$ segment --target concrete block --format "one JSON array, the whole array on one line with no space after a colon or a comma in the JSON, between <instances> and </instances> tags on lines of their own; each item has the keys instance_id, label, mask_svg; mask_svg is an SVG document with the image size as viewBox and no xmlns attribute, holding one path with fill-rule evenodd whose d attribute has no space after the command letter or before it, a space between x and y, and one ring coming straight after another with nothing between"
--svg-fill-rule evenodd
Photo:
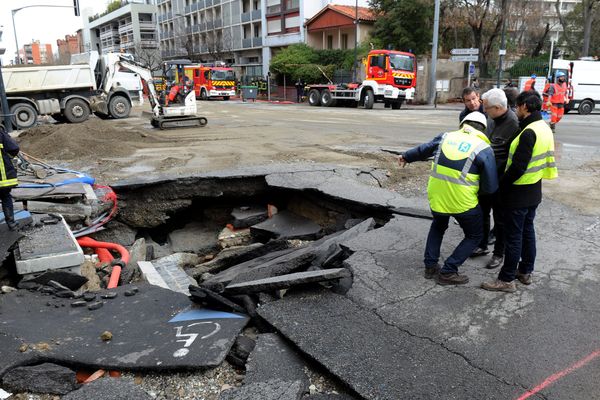
<instances>
[{"instance_id":1,"label":"concrete block","mask_svg":"<svg viewBox=\"0 0 600 400\"><path fill-rule=\"evenodd\" d=\"M156 270L151 262L143 261L138 261L138 266L140 269L142 275L142 279L152 285L158 286L169 290L169 287L160 274Z\"/></svg>"}]
</instances>

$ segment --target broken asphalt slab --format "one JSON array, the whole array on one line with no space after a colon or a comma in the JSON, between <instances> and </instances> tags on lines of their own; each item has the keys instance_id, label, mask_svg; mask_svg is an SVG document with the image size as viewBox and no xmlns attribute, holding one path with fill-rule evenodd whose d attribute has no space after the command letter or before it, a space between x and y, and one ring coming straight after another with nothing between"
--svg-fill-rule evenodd
<instances>
[{"instance_id":1,"label":"broken asphalt slab","mask_svg":"<svg viewBox=\"0 0 600 400\"><path fill-rule=\"evenodd\" d=\"M0 266L9 254L9 249L19 241L24 235L17 231L13 231L9 230L6 224L0 224Z\"/></svg>"},{"instance_id":2,"label":"broken asphalt slab","mask_svg":"<svg viewBox=\"0 0 600 400\"><path fill-rule=\"evenodd\" d=\"M346 297L325 291L316 293L291 295L281 300L264 304L257 310L260 315L305 353L322 365L365 399L385 399L394 400L400 398L422 399L445 398L471 398L506 399L514 395L516 388L471 365L460 355L441 350L439 345L426 338L417 337L388 324L372 312L357 305Z\"/></svg>"},{"instance_id":3,"label":"broken asphalt slab","mask_svg":"<svg viewBox=\"0 0 600 400\"><path fill-rule=\"evenodd\" d=\"M75 371L62 366L50 363L45 363L37 365L17 367L10 370L2 377L1 381L2 387L13 392L27 392L51 394L65 394L77 389L79 386L77 382Z\"/></svg>"},{"instance_id":4,"label":"broken asphalt slab","mask_svg":"<svg viewBox=\"0 0 600 400\"><path fill-rule=\"evenodd\" d=\"M265 242L271 239L294 239L313 240L317 238L323 228L310 219L295 214L286 210L279 212L266 220L250 227L250 231L253 237L259 241Z\"/></svg>"},{"instance_id":5,"label":"broken asphalt slab","mask_svg":"<svg viewBox=\"0 0 600 400\"><path fill-rule=\"evenodd\" d=\"M246 294L262 292L267 292L289 288L294 286L308 284L308 283L325 282L346 278L351 276L350 271L344 268L331 269L299 272L285 275L280 275L275 277L251 281L243 282L226 286L225 291L229 294Z\"/></svg>"},{"instance_id":6,"label":"broken asphalt slab","mask_svg":"<svg viewBox=\"0 0 600 400\"><path fill-rule=\"evenodd\" d=\"M248 318L243 315L196 308L185 295L149 285L139 285L139 292L132 296L124 296L132 288L126 285L112 290L118 294L114 299L103 299L99 309L91 310L86 307L71 307L72 299L59 299L39 292L17 291L0 297L0 341L3 356L0 360L0 376L13 366L44 360L61 364L120 370L152 370L187 369L217 366L223 361L240 330L246 325ZM104 331L112 332L112 341L103 341L100 337Z\"/></svg>"},{"instance_id":7,"label":"broken asphalt slab","mask_svg":"<svg viewBox=\"0 0 600 400\"><path fill-rule=\"evenodd\" d=\"M154 398L148 394L132 382L119 378L102 378L87 384L75 391L69 393L61 398L64 400L88 400L92 399L113 400L150 400Z\"/></svg>"},{"instance_id":8,"label":"broken asphalt slab","mask_svg":"<svg viewBox=\"0 0 600 400\"><path fill-rule=\"evenodd\" d=\"M276 334L260 334L258 338L254 349L251 353L246 364L246 374L243 387L223 393L219 399L248 399L252 398L264 400L269 399L301 399L303 394L308 392L309 382L307 375L304 371L305 365L300 356L283 340ZM257 393L259 389L267 390L264 394ZM249 395L255 393L255 398ZM279 385L278 389L275 384Z\"/></svg>"}]
</instances>

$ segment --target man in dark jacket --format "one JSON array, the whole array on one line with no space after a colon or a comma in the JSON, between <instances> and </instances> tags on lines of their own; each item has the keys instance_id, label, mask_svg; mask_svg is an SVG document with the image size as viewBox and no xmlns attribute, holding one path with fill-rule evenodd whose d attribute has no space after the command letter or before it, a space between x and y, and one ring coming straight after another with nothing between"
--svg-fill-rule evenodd
<instances>
[{"instance_id":1,"label":"man in dark jacket","mask_svg":"<svg viewBox=\"0 0 600 400\"><path fill-rule=\"evenodd\" d=\"M499 180L506 167L510 144L519 132L519 122L515 113L507 106L507 98L503 90L495 88L490 90L483 94L482 99L485 111L488 115L488 123L486 134L489 139L495 157ZM489 195L482 195L479 199L483 214L484 237L472 256L478 256L487 254L490 224L490 212L493 208L494 232L496 238L493 255L485 267L490 269L499 267L503 263L504 249L502 208L499 197L496 193Z\"/></svg>"},{"instance_id":2,"label":"man in dark jacket","mask_svg":"<svg viewBox=\"0 0 600 400\"><path fill-rule=\"evenodd\" d=\"M472 112L477 111L485 115L482 102L481 102L478 91L472 87L467 87L463 89L462 95L462 99L465 106L464 110L460 113L459 118L459 124L463 121L466 116Z\"/></svg>"},{"instance_id":3,"label":"man in dark jacket","mask_svg":"<svg viewBox=\"0 0 600 400\"><path fill-rule=\"evenodd\" d=\"M12 163L12 159L18 154L19 148L17 144L5 131L3 127L0 127L0 200L2 203L2 210L4 215L4 219L7 225L10 230L15 230L17 227L14 217L13 201L12 199L11 192L12 188L18 184L16 171Z\"/></svg>"},{"instance_id":4,"label":"man in dark jacket","mask_svg":"<svg viewBox=\"0 0 600 400\"><path fill-rule=\"evenodd\" d=\"M506 170L500 181L500 197L504 208L505 252L504 263L496 280L482 283L483 290L511 292L516 291L515 279L526 285L531 284L536 254L536 244L534 222L536 210L542 199L542 179L554 179L558 176L554 155L554 138L551 129L543 120L541 114L542 100L537 92L521 92L517 100L517 115L520 121L520 132L510 145Z\"/></svg>"}]
</instances>

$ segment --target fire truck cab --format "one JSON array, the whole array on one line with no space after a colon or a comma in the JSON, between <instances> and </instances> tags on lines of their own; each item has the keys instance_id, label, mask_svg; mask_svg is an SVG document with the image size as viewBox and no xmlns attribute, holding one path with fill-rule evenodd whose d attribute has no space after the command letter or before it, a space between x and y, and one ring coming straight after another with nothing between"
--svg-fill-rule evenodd
<instances>
[{"instance_id":1,"label":"fire truck cab","mask_svg":"<svg viewBox=\"0 0 600 400\"><path fill-rule=\"evenodd\" d=\"M197 98L203 100L216 97L221 97L225 100L229 100L230 96L235 96L236 92L236 77L233 69L222 65L208 64L193 65L185 66L185 74L193 83L194 90Z\"/></svg>"}]
</instances>

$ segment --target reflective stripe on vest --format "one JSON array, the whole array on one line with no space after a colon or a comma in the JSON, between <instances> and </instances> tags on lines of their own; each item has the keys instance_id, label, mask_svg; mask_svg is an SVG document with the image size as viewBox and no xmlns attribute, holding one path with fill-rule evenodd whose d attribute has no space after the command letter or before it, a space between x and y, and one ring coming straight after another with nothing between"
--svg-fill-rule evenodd
<instances>
[{"instance_id":1,"label":"reflective stripe on vest","mask_svg":"<svg viewBox=\"0 0 600 400\"><path fill-rule=\"evenodd\" d=\"M512 184L519 185L533 184L542 179L554 179L558 176L556 164L554 156L554 140L552 132L549 126L542 120L538 120L525 127L513 141L510 146L509 155L506 170L511 166L514 154L519 143L522 132L528 129L533 130L536 136L536 141L532 152L532 156L523 175Z\"/></svg>"},{"instance_id":2,"label":"reflective stripe on vest","mask_svg":"<svg viewBox=\"0 0 600 400\"><path fill-rule=\"evenodd\" d=\"M18 182L16 178L8 179L7 176L5 167L4 162L4 158L2 154L4 152L3 149L3 145L4 144L0 143L0 188L15 186L19 183Z\"/></svg>"},{"instance_id":3,"label":"reflective stripe on vest","mask_svg":"<svg viewBox=\"0 0 600 400\"><path fill-rule=\"evenodd\" d=\"M461 130L444 134L435 154L428 186L428 195L431 209L436 212L450 214L458 214L469 210L477 206L478 202L477 196L479 189L479 174L469 173L478 154L484 149L489 147L488 140L484 134L466 126ZM447 163L462 163L460 170L441 161L442 154Z\"/></svg>"}]
</instances>

